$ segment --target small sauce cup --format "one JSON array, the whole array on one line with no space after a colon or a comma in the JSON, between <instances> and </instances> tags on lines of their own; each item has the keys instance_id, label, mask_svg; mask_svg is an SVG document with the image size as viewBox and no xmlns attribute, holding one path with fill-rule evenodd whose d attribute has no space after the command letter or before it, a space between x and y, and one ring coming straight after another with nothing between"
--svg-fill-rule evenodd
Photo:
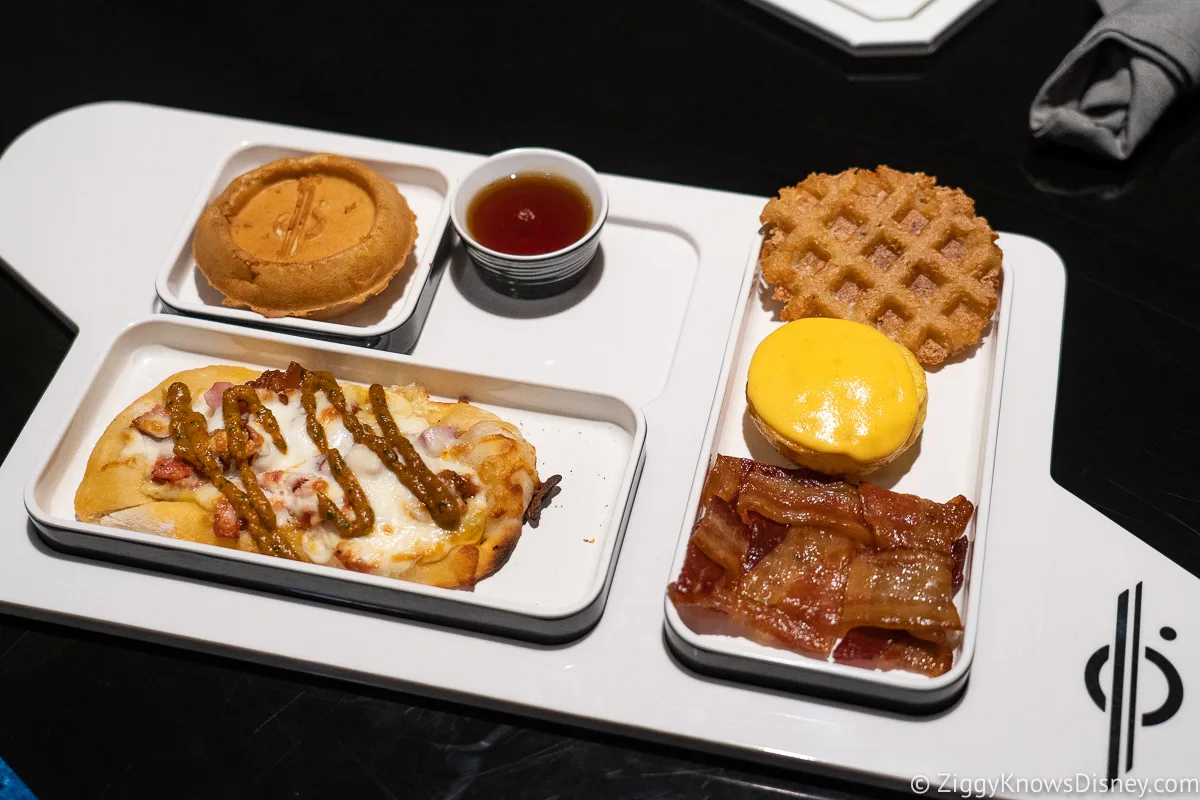
<instances>
[{"instance_id":1,"label":"small sauce cup","mask_svg":"<svg viewBox=\"0 0 1200 800\"><path fill-rule=\"evenodd\" d=\"M597 173L585 162L564 152L543 148L517 148L495 154L471 171L459 184L451 204L451 221L482 276L494 288L514 296L534 297L547 296L564 291L579 282L598 249L601 231L607 219L609 208L608 196ZM534 255L515 255L494 250L478 242L469 229L468 212L475 197L488 186L499 180L526 173L554 175L578 186L591 204L593 218L591 226L577 241L552 252Z\"/></svg>"}]
</instances>

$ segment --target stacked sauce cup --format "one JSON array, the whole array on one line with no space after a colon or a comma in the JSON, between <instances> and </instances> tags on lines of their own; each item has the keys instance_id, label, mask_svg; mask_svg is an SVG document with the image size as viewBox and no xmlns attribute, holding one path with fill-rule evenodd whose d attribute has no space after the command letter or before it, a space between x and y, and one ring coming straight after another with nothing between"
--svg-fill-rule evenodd
<instances>
[{"instance_id":1,"label":"stacked sauce cup","mask_svg":"<svg viewBox=\"0 0 1200 800\"><path fill-rule=\"evenodd\" d=\"M521 297L545 297L565 291L579 282L597 251L609 207L608 197L596 172L582 160L557 150L541 148L517 148L493 155L468 174L459 185L451 205L451 221L485 282L504 294Z\"/></svg>"}]
</instances>

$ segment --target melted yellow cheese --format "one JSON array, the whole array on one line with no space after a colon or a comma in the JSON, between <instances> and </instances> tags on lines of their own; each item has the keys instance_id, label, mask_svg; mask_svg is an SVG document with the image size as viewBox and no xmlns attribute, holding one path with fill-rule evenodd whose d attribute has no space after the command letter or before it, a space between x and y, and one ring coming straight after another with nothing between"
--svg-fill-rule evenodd
<instances>
[{"instance_id":1,"label":"melted yellow cheese","mask_svg":"<svg viewBox=\"0 0 1200 800\"><path fill-rule=\"evenodd\" d=\"M869 326L844 320L812 318L790 322L766 337L755 350L748 372L747 397L761 419L774 431L791 442L818 452L843 454L862 462L883 458L902 446L914 429L926 389L924 373L912 353Z\"/></svg>"}]
</instances>

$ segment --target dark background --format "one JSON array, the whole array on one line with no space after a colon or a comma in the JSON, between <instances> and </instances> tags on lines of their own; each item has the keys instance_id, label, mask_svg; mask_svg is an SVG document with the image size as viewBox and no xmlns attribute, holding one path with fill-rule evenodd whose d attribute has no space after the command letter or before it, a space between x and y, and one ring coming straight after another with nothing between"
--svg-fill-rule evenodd
<instances>
[{"instance_id":1,"label":"dark background","mask_svg":"<svg viewBox=\"0 0 1200 800\"><path fill-rule=\"evenodd\" d=\"M879 164L927 172L970 193L994 227L1039 237L1061 253L1070 272L1052 468L1055 480L1195 574L1200 575L1200 475L1191 448L1200 446L1196 399L1198 298L1196 197L1200 180L1200 111L1193 96L1176 105L1130 164L1115 166L1029 140L1028 107L1037 88L1098 17L1091 0L1000 0L931 58L855 61L738 0L578 1L544 5L464 0L454 3L324 4L157 4L24 5L22 21L7 20L0 50L0 147L46 115L92 100L127 99L482 153L519 145L549 145L575 153L603 171L767 196L810 173ZM0 615L0 753L42 799L86 797L545 797L698 798L854 795L853 786L468 709ZM66 350L72 335L0 271L0 341L19 344L0 359L11 388L0 394L0 453L6 452Z\"/></svg>"}]
</instances>

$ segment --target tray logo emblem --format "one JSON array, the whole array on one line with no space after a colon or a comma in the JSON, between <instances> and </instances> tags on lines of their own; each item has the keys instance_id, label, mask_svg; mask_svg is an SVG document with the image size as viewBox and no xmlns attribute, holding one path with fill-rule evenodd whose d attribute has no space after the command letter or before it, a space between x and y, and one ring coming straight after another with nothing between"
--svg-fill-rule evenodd
<instances>
[{"instance_id":1,"label":"tray logo emblem","mask_svg":"<svg viewBox=\"0 0 1200 800\"><path fill-rule=\"evenodd\" d=\"M1130 592L1127 588L1118 595L1113 645L1102 645L1088 659L1084 672L1085 686L1090 697L1101 711L1109 711L1109 727L1107 776L1110 786L1120 775L1120 750L1123 722L1125 733L1125 757L1124 772L1128 773L1133 768L1135 734L1139 718L1137 697L1140 663L1143 658L1161 672L1167 684L1167 696L1158 708L1139 714L1142 727L1158 725L1171 719L1179 710L1183 701L1184 691L1181 676L1169 659L1159 651L1148 645L1143 648L1141 640L1142 581L1135 585L1132 621L1130 626L1129 601ZM1100 683L1100 671L1111 659L1113 663L1111 688L1107 697ZM1167 625L1158 630L1161 638L1168 642L1176 639L1176 631ZM1127 634L1131 635L1131 646L1127 655ZM1128 656L1128 682L1125 676Z\"/></svg>"}]
</instances>

